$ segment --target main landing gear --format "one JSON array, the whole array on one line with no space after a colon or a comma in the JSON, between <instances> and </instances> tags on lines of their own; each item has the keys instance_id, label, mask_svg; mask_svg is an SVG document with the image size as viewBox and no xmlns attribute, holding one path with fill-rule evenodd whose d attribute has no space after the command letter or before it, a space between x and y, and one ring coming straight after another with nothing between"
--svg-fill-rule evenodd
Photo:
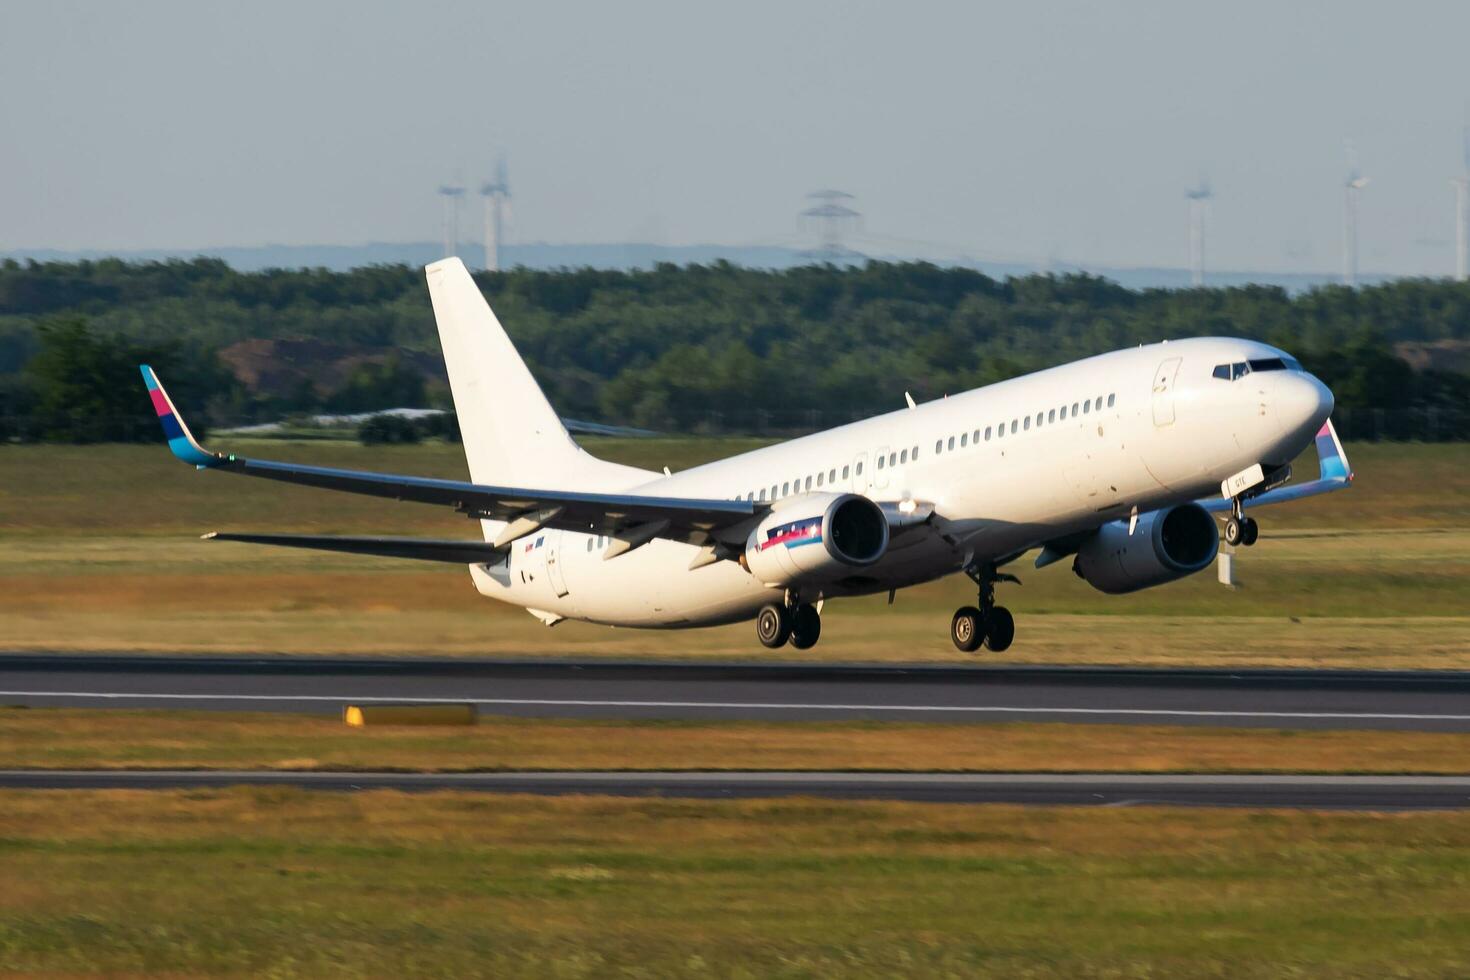
<instances>
[{"instance_id":1,"label":"main landing gear","mask_svg":"<svg viewBox=\"0 0 1470 980\"><path fill-rule=\"evenodd\" d=\"M820 637L821 627L820 613L814 605L802 603L791 606L773 603L761 608L756 619L757 636L762 645L771 649L779 648L788 642L797 649L804 650L813 647Z\"/></svg>"},{"instance_id":2,"label":"main landing gear","mask_svg":"<svg viewBox=\"0 0 1470 980\"><path fill-rule=\"evenodd\" d=\"M967 568L966 572L978 586L978 606L965 606L956 611L951 622L951 639L960 651L975 652L982 644L993 652L1002 652L1012 644L1015 630L1013 616L1005 607L994 605L994 587L996 582L1005 581L1019 584L1019 580L1013 575L998 573L992 565Z\"/></svg>"},{"instance_id":3,"label":"main landing gear","mask_svg":"<svg viewBox=\"0 0 1470 980\"><path fill-rule=\"evenodd\" d=\"M1257 542L1259 530L1257 522L1252 518L1244 516L1243 503L1240 497L1232 499L1232 513L1225 523L1224 532L1224 539L1230 546L1250 546Z\"/></svg>"}]
</instances>

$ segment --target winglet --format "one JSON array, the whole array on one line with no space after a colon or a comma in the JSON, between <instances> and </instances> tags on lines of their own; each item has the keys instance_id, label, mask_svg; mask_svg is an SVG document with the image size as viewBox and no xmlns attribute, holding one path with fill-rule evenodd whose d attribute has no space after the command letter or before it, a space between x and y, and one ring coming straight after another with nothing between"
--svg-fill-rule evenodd
<instances>
[{"instance_id":1,"label":"winglet","mask_svg":"<svg viewBox=\"0 0 1470 980\"><path fill-rule=\"evenodd\" d=\"M195 440L150 366L140 364L140 370L171 450L178 459L201 468L215 466L225 461L225 457L219 454L208 452Z\"/></svg>"},{"instance_id":2,"label":"winglet","mask_svg":"<svg viewBox=\"0 0 1470 980\"><path fill-rule=\"evenodd\" d=\"M1329 418L1324 423L1315 438L1315 443L1319 458L1319 477L1323 480L1335 480L1352 482L1353 474L1339 438Z\"/></svg>"}]
</instances>

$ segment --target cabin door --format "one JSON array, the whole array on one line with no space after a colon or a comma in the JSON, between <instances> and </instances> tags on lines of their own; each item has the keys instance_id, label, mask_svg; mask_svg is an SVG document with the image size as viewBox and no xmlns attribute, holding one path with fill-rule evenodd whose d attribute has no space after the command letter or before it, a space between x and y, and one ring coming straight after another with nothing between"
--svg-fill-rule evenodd
<instances>
[{"instance_id":1,"label":"cabin door","mask_svg":"<svg viewBox=\"0 0 1470 980\"><path fill-rule=\"evenodd\" d=\"M1156 371L1152 391L1152 403L1154 424L1159 427L1173 424L1175 420L1174 390L1177 374L1182 358L1171 358L1162 362Z\"/></svg>"}]
</instances>

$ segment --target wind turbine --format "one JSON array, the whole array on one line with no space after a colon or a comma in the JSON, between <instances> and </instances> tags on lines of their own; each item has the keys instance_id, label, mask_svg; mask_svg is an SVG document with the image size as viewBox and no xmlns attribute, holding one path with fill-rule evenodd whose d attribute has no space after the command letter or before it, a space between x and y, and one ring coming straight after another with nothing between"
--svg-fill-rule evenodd
<instances>
[{"instance_id":1,"label":"wind turbine","mask_svg":"<svg viewBox=\"0 0 1470 980\"><path fill-rule=\"evenodd\" d=\"M457 185L441 185L436 192L444 198L443 221L443 247L444 257L454 256L458 248L458 214L459 202L465 192L465 188Z\"/></svg>"},{"instance_id":2,"label":"wind turbine","mask_svg":"<svg viewBox=\"0 0 1470 980\"><path fill-rule=\"evenodd\" d=\"M480 190L484 204L484 268L488 271L498 271L500 267L500 249L504 239L504 226L510 210L510 193L505 161L503 157L497 162L495 179L482 184Z\"/></svg>"},{"instance_id":3,"label":"wind turbine","mask_svg":"<svg viewBox=\"0 0 1470 980\"><path fill-rule=\"evenodd\" d=\"M1369 179L1359 172L1354 148L1349 141L1347 148L1349 171L1344 184L1344 233L1343 284L1352 287L1356 285L1358 274L1358 216L1360 191L1369 184Z\"/></svg>"},{"instance_id":4,"label":"wind turbine","mask_svg":"<svg viewBox=\"0 0 1470 980\"><path fill-rule=\"evenodd\" d=\"M1450 180L1456 191L1456 256L1455 279L1462 282L1470 280L1470 123L1462 129L1462 150L1463 174Z\"/></svg>"},{"instance_id":5,"label":"wind turbine","mask_svg":"<svg viewBox=\"0 0 1470 980\"><path fill-rule=\"evenodd\" d=\"M1202 178L1198 186L1185 192L1185 196L1189 203L1189 247L1188 254L1192 286L1197 287L1203 286L1204 274L1204 236L1205 212L1213 195L1208 181Z\"/></svg>"}]
</instances>

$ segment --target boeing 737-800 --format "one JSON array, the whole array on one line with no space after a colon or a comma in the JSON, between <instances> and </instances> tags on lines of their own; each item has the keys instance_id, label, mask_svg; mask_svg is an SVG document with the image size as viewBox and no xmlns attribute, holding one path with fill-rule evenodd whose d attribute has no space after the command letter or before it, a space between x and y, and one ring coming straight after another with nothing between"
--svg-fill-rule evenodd
<instances>
[{"instance_id":1,"label":"boeing 737-800","mask_svg":"<svg viewBox=\"0 0 1470 980\"><path fill-rule=\"evenodd\" d=\"M459 258L428 265L427 280L472 481L464 482L272 462L207 451L193 437L151 368L141 369L170 446L179 459L204 469L452 508L481 524L482 541L215 532L208 538L464 564L481 594L525 608L549 626L566 619L646 629L700 627L753 619L763 646L808 648L817 642L825 600L893 591L961 572L976 582L977 602L954 613L950 637L961 650L1006 650L1014 635L1014 619L993 595L1007 564L1038 548L1037 567L1071 557L1075 573L1104 593L1128 593L1205 570L1217 556L1221 534L1213 513L1225 514L1224 537L1231 545L1252 545L1259 530L1244 509L1346 487L1352 476L1330 420L1333 394L1285 352L1258 342L1224 338L1185 339L1108 353L860 421L673 474L654 472L596 459L573 441ZM1318 478L1290 485L1290 462L1316 439Z\"/></svg>"}]
</instances>

